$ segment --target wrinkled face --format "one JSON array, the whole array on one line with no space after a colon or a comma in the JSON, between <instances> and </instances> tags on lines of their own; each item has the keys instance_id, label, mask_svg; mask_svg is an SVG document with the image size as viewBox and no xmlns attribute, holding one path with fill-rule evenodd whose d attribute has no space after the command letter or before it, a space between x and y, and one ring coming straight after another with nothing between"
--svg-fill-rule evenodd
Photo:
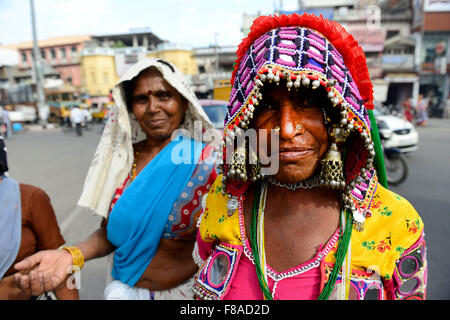
<instances>
[{"instance_id":1,"label":"wrinkled face","mask_svg":"<svg viewBox=\"0 0 450 320\"><path fill-rule=\"evenodd\" d=\"M168 84L157 70L151 69L139 76L135 83L131 98L132 110L141 128L148 138L157 141L164 141L171 138L172 132L180 126L188 106L186 100L183 100L178 91Z\"/></svg>"},{"instance_id":2,"label":"wrinkled face","mask_svg":"<svg viewBox=\"0 0 450 320\"><path fill-rule=\"evenodd\" d=\"M263 93L263 98L254 119L252 127L256 129L278 130L279 136L279 151L271 149L272 157L279 155L279 168L278 172L275 176L278 180L289 183L297 182L308 178L312 176L320 165L320 161L328 149L328 133L324 121L322 106L318 106L313 94L304 95L294 90L288 91L286 87L281 85L277 86L274 85L267 87ZM262 141L262 137L258 135L258 145L260 149L263 142L267 146L271 146L270 137L268 133L266 141Z\"/></svg>"}]
</instances>

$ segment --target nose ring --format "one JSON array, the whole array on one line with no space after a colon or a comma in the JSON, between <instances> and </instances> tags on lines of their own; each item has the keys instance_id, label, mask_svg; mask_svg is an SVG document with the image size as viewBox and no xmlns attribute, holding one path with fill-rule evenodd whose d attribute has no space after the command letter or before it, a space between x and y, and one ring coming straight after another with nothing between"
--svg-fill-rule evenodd
<instances>
[{"instance_id":1,"label":"nose ring","mask_svg":"<svg viewBox=\"0 0 450 320\"><path fill-rule=\"evenodd\" d=\"M303 129L303 125L299 124L296 124L296 129L299 130Z\"/></svg>"}]
</instances>

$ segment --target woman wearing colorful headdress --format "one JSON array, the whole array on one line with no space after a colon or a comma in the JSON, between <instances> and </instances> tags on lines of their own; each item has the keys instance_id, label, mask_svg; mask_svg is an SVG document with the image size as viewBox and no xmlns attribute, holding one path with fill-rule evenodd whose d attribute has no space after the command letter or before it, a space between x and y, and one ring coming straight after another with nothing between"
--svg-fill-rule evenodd
<instances>
[{"instance_id":1,"label":"woman wearing colorful headdress","mask_svg":"<svg viewBox=\"0 0 450 320\"><path fill-rule=\"evenodd\" d=\"M194 293L200 299L425 299L427 272L426 254L422 220L407 200L386 189L386 179L377 129L373 116L372 88L363 51L352 37L338 24L315 15L263 16L256 19L247 38L239 46L232 81L232 88L223 136L221 172L206 197L193 256L200 268L195 278Z\"/></svg>"},{"instance_id":2,"label":"woman wearing colorful headdress","mask_svg":"<svg viewBox=\"0 0 450 320\"><path fill-rule=\"evenodd\" d=\"M113 96L118 109L109 111L109 118L90 167L78 205L89 208L104 218L101 227L84 242L58 250L41 252L14 266L21 271L34 267L28 276L24 271L16 277L23 288L31 285L34 292L46 291L68 278L71 272L81 270L85 261L104 256L114 251L111 274L114 281L110 282L105 290L105 299L192 299L192 277L198 268L192 260L192 250L195 240L197 219L201 210L201 196L207 192L217 175L214 168L215 158L213 147L201 141L212 125L181 73L169 62L159 59L143 59L126 72L113 90Z\"/></svg>"}]
</instances>

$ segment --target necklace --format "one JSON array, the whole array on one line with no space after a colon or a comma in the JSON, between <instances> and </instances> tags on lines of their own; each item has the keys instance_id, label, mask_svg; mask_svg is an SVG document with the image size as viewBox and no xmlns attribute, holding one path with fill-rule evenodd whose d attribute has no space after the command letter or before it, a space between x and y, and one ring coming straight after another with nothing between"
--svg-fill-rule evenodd
<instances>
[{"instance_id":1,"label":"necklace","mask_svg":"<svg viewBox=\"0 0 450 320\"><path fill-rule=\"evenodd\" d=\"M131 181L132 181L136 178L137 174L136 167L137 163L137 159L140 152L142 148L137 148L137 150L135 151L133 163L131 171Z\"/></svg>"},{"instance_id":2,"label":"necklace","mask_svg":"<svg viewBox=\"0 0 450 320\"><path fill-rule=\"evenodd\" d=\"M268 176L267 179L268 182L274 185L294 191L298 189L310 189L318 186L321 184L319 176L313 176L307 179L294 183L288 183L282 182L278 180L272 176Z\"/></svg>"},{"instance_id":3,"label":"necklace","mask_svg":"<svg viewBox=\"0 0 450 320\"><path fill-rule=\"evenodd\" d=\"M264 240L264 215L267 192L267 181L257 185L255 191L250 228L250 233L252 252L254 258L257 278L265 300L273 300L273 297L268 286L268 282L266 272L266 264ZM337 280L337 276L347 255L349 245L352 231L352 216L342 209L340 221L340 230L335 264L326 284L320 294L317 300L327 300L331 293Z\"/></svg>"}]
</instances>

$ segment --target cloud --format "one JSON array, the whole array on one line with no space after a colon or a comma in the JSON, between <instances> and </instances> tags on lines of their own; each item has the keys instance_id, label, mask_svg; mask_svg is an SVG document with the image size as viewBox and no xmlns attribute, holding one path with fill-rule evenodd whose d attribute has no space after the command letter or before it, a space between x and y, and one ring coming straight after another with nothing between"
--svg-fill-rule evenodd
<instances>
[{"instance_id":1,"label":"cloud","mask_svg":"<svg viewBox=\"0 0 450 320\"><path fill-rule=\"evenodd\" d=\"M34 0L35 6L38 38L42 39L59 36L81 34L88 34L97 35L129 32L129 28L139 28L148 27L159 37L174 43L189 44L195 47L208 45L214 43L214 32L218 33L217 40L220 45L237 45L242 37L241 30L243 13L255 14L259 10L263 13L271 13L273 6L273 0L170 0L163 1L148 0ZM0 0L0 42L5 44L10 43L18 43L32 40L29 0L18 0L10 1Z\"/></svg>"},{"instance_id":2,"label":"cloud","mask_svg":"<svg viewBox=\"0 0 450 320\"><path fill-rule=\"evenodd\" d=\"M2 1L0 4L0 42L3 44L13 44L32 39L31 28L30 13L29 2L21 1ZM20 25L20 29L16 27Z\"/></svg>"}]
</instances>

